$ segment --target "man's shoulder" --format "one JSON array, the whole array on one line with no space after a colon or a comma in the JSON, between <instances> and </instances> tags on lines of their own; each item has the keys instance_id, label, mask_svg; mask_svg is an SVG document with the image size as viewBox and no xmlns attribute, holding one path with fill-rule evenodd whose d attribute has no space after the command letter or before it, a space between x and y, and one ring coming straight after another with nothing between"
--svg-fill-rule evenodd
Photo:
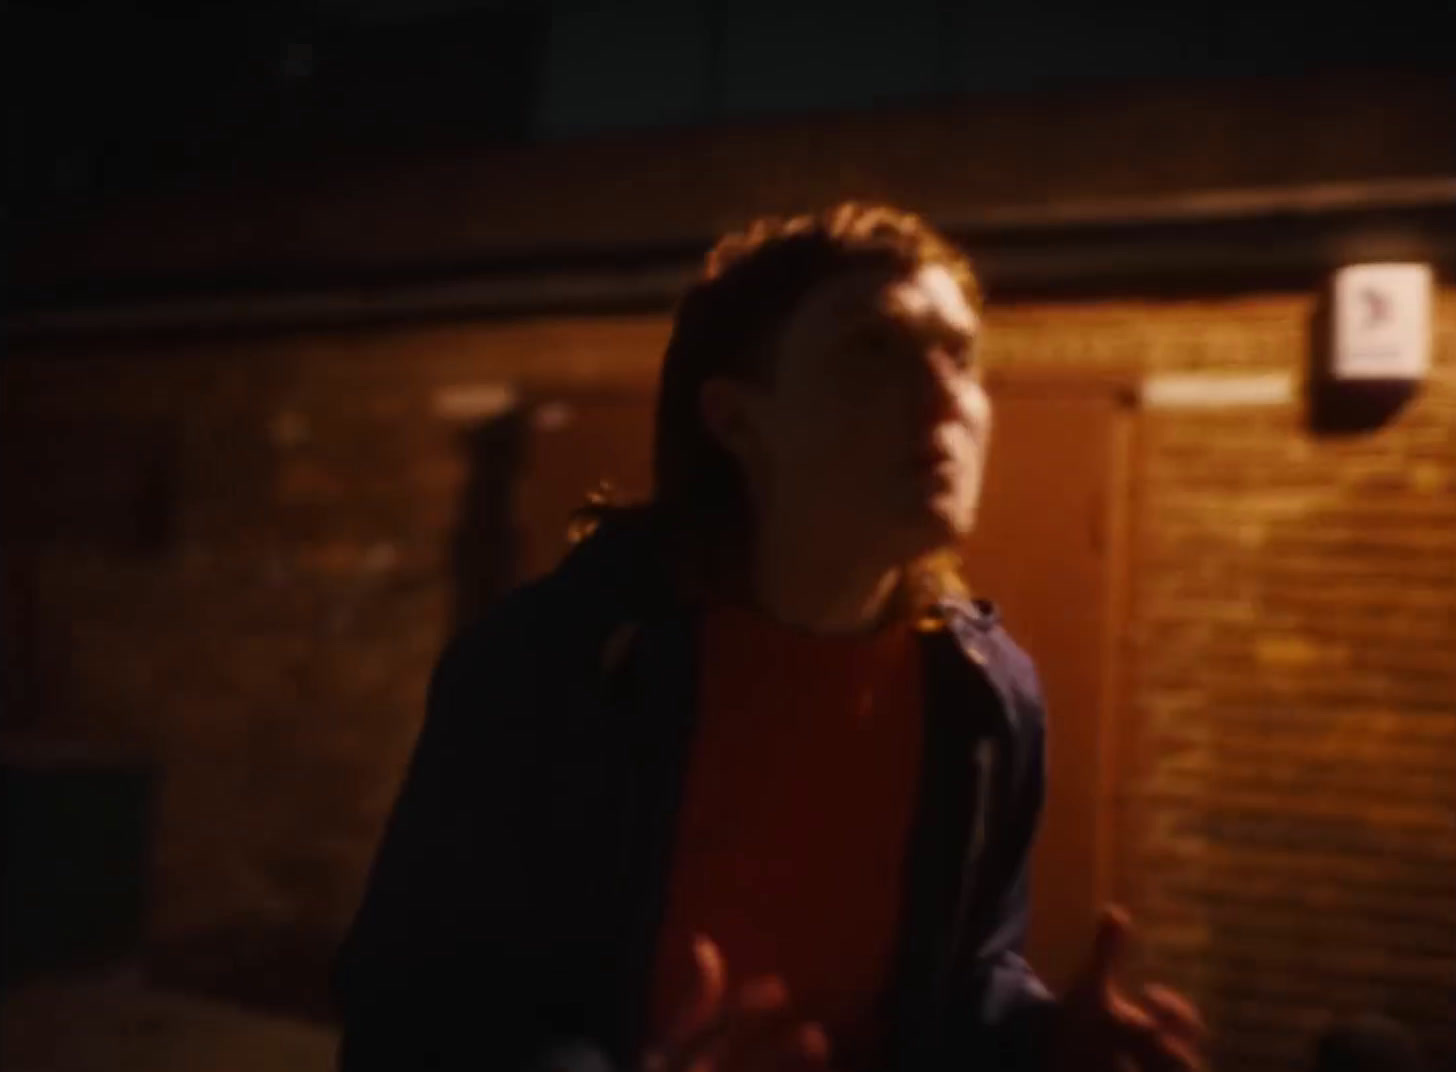
<instances>
[{"instance_id":1,"label":"man's shoulder","mask_svg":"<svg viewBox=\"0 0 1456 1072\"><path fill-rule=\"evenodd\" d=\"M556 597L546 578L517 587L496 600L477 616L455 629L437 659L432 677L432 692L444 692L471 689L490 681L493 692L503 690L562 639L562 628L547 630L547 623L561 616L553 613Z\"/></svg>"},{"instance_id":2,"label":"man's shoulder","mask_svg":"<svg viewBox=\"0 0 1456 1072\"><path fill-rule=\"evenodd\" d=\"M1044 698L1034 660L1007 629L995 604L986 599L954 598L942 603L942 614L960 645L970 659L981 665L1006 694L1014 709L1010 712L1013 728L1038 733L1045 724Z\"/></svg>"},{"instance_id":3,"label":"man's shoulder","mask_svg":"<svg viewBox=\"0 0 1456 1072\"><path fill-rule=\"evenodd\" d=\"M571 550L563 561L545 575L516 586L490 604L483 613L456 631L441 658L441 666L459 663L478 665L485 661L517 668L570 663L573 653L594 651L605 637L625 619L641 615L642 592L648 587L640 549L614 532L591 537Z\"/></svg>"},{"instance_id":4,"label":"man's shoulder","mask_svg":"<svg viewBox=\"0 0 1456 1072\"><path fill-rule=\"evenodd\" d=\"M965 597L945 600L942 605L942 613L962 646L977 661L997 661L1021 684L1034 689L1039 689L1034 661L1008 630L995 603L986 599Z\"/></svg>"}]
</instances>

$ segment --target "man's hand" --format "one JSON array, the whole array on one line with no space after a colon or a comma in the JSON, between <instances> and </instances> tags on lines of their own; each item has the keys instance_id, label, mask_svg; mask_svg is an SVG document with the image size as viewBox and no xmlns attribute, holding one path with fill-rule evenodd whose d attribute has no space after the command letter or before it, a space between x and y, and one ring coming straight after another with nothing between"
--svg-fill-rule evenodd
<instances>
[{"instance_id":1,"label":"man's hand","mask_svg":"<svg viewBox=\"0 0 1456 1072\"><path fill-rule=\"evenodd\" d=\"M1063 997L1057 1033L1053 1043L1052 1072L1125 1072L1130 1068L1145 1072L1198 1072L1202 1067L1201 1046L1206 1031L1197 1010L1185 998L1170 989L1154 985L1145 988L1140 1001L1126 996L1116 984L1116 973L1125 949L1130 923L1126 912L1109 906L1102 911L1090 960Z\"/></svg>"},{"instance_id":2,"label":"man's hand","mask_svg":"<svg viewBox=\"0 0 1456 1072\"><path fill-rule=\"evenodd\" d=\"M731 999L727 999L727 973L721 953L711 938L698 937L693 944L697 978L693 994L689 996L665 1040L647 1052L642 1072L784 1072L827 1069L829 1042L821 1026L801 1020L791 1012L787 987L781 979L771 976L752 980L741 986Z\"/></svg>"}]
</instances>

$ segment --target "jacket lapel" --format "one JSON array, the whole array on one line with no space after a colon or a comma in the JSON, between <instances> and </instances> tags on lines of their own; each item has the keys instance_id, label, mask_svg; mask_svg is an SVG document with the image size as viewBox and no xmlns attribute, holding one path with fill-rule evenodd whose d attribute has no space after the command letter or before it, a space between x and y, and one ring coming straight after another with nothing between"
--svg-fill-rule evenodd
<instances>
[{"instance_id":1,"label":"jacket lapel","mask_svg":"<svg viewBox=\"0 0 1456 1072\"><path fill-rule=\"evenodd\" d=\"M614 973L617 984L608 999L614 1006L617 1035L612 1041L620 1058L639 1050L646 1023L679 809L696 717L696 621L689 609L677 609L633 628L632 641L609 678L610 714L620 728L619 764L625 796L623 825L618 836L621 863L615 888L620 899L614 913L618 925Z\"/></svg>"},{"instance_id":2,"label":"jacket lapel","mask_svg":"<svg viewBox=\"0 0 1456 1072\"><path fill-rule=\"evenodd\" d=\"M925 748L919 799L905 869L900 952L892 989L892 1056L897 1069L935 1068L949 1029L947 1002L969 942L974 941L987 844L994 827L993 803L1004 775L1002 757L1010 729L1006 683L994 672L985 630L951 604L921 622L925 686Z\"/></svg>"}]
</instances>

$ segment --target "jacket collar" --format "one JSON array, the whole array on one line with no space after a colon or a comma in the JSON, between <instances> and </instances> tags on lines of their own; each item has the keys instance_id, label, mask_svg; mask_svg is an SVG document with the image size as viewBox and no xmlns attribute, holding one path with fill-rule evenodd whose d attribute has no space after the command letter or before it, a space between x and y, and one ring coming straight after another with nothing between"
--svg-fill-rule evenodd
<instances>
[{"instance_id":1,"label":"jacket collar","mask_svg":"<svg viewBox=\"0 0 1456 1072\"><path fill-rule=\"evenodd\" d=\"M927 634L930 644L939 636L949 640L962 657L965 668L984 677L1000 701L998 706L1003 714L1003 728L1015 733L1021 716L1016 701L1016 671L1007 658L1005 637L997 605L985 599L949 598L937 603L918 624L920 631Z\"/></svg>"},{"instance_id":2,"label":"jacket collar","mask_svg":"<svg viewBox=\"0 0 1456 1072\"><path fill-rule=\"evenodd\" d=\"M648 510L629 511L610 519L569 553L558 574L573 589L573 605L586 613L606 615L596 633L602 638L598 666L609 674L625 662L643 626L652 621L679 615L685 610L674 596L663 537ZM937 635L950 640L967 663L984 675L995 689L1014 728L1015 712L1012 672L1004 657L998 608L990 600L948 596L934 604L915 626L933 644Z\"/></svg>"}]
</instances>

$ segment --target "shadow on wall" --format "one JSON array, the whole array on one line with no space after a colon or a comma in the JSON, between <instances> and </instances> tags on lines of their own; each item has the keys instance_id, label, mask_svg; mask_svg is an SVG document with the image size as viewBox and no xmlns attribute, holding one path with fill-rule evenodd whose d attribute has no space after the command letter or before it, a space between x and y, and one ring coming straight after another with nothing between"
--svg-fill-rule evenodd
<instances>
[{"instance_id":1,"label":"shadow on wall","mask_svg":"<svg viewBox=\"0 0 1456 1072\"><path fill-rule=\"evenodd\" d=\"M1409 380L1383 379L1337 380L1333 372L1332 327L1333 285L1326 285L1322 290L1312 312L1309 333L1311 351L1307 356L1307 401L1313 430L1318 434L1329 436L1350 435L1378 430L1396 417L1417 394L1417 383Z\"/></svg>"},{"instance_id":2,"label":"shadow on wall","mask_svg":"<svg viewBox=\"0 0 1456 1072\"><path fill-rule=\"evenodd\" d=\"M453 598L451 633L473 620L516 582L520 557L520 539L514 525L513 508L515 488L521 472L529 426L528 413L524 407L514 407L500 415L472 426L462 437L468 468L451 548Z\"/></svg>"},{"instance_id":3,"label":"shadow on wall","mask_svg":"<svg viewBox=\"0 0 1456 1072\"><path fill-rule=\"evenodd\" d=\"M243 921L153 951L150 960L156 977L174 989L231 1001L256 1010L324 1022L334 1019L329 980L339 935L321 933L315 926L261 928ZM501 414L472 423L461 431L457 446L464 453L467 470L449 539L448 555L451 616L445 632L453 634L516 584L522 543L516 528L514 503L526 453L529 409L515 406Z\"/></svg>"}]
</instances>

